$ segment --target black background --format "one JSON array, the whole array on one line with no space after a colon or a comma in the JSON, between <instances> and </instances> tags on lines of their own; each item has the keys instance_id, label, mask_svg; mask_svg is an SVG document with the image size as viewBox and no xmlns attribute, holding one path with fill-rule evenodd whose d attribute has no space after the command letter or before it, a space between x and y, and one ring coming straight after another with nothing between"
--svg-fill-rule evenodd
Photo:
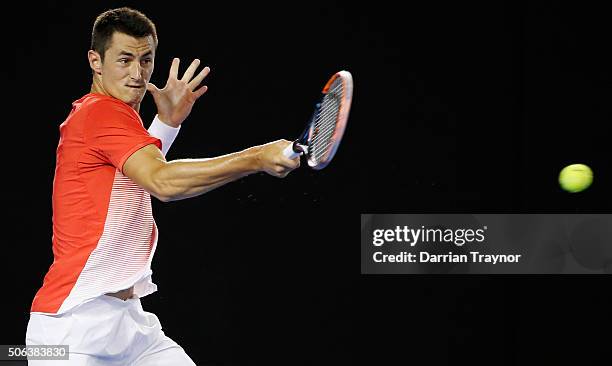
<instances>
[{"instance_id":1,"label":"black background","mask_svg":"<svg viewBox=\"0 0 612 366\"><path fill-rule=\"evenodd\" d=\"M143 299L144 309L158 314L166 333L184 347L198 364L239 365L286 363L301 365L404 364L422 356L431 364L490 362L511 365L557 363L571 359L586 365L604 349L595 334L609 325L608 277L458 276L360 276L356 225L359 213L529 213L610 212L608 130L612 76L608 52L611 27L604 8L586 4L559 5L555 2L437 2L352 4L348 2L234 3L172 1L164 3L142 2L57 2L16 4L5 9L5 17L17 19L16 25L4 24L3 111L4 118L2 200L6 215L3 220L1 344L22 344L31 301L51 261L51 190L59 125L70 110L70 103L89 91L91 79L86 57L91 28L96 15L109 8L128 5L145 12L156 24L160 40L152 82L163 87L172 57L181 57L181 73L196 56L213 69L206 81L211 90L198 102L167 158L215 156L299 133L323 82L340 68L352 71L355 81L354 101L344 143L329 168L317 173L304 168L281 180L264 175L251 176L194 199L164 204L154 200L154 211L161 235L152 270L160 291ZM594 186L579 194L561 192L556 179L562 166L579 162L594 168ZM145 97L141 113L147 127L155 112L151 96Z\"/></svg>"}]
</instances>

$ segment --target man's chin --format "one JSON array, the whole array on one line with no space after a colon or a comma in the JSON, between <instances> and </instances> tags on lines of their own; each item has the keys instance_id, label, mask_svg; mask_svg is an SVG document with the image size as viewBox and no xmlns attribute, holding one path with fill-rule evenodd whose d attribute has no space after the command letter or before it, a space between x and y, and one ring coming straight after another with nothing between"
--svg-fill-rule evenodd
<instances>
[{"instance_id":1,"label":"man's chin","mask_svg":"<svg viewBox=\"0 0 612 366\"><path fill-rule=\"evenodd\" d=\"M122 99L126 104L133 106L141 103L143 99L145 94L144 92L144 88L143 87L143 91L138 93L132 93L131 95L127 95L126 97Z\"/></svg>"}]
</instances>

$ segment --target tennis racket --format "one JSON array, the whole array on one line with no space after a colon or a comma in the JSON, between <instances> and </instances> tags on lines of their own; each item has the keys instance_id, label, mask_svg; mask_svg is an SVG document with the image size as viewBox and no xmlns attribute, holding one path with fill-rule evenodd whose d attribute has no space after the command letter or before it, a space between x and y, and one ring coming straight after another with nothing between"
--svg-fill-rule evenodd
<instances>
[{"instance_id":1,"label":"tennis racket","mask_svg":"<svg viewBox=\"0 0 612 366\"><path fill-rule=\"evenodd\" d=\"M303 154L306 156L308 164L312 169L319 170L325 168L332 160L340 144L346 127L352 99L353 85L352 75L347 71L339 71L330 78L323 88L321 97L315 106L314 112L301 136L283 151L284 156L293 159Z\"/></svg>"}]
</instances>

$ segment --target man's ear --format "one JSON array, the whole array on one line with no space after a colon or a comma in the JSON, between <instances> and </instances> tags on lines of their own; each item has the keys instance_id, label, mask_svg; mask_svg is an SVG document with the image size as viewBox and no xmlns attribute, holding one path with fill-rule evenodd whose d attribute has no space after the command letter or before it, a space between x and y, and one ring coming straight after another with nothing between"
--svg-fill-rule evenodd
<instances>
[{"instance_id":1,"label":"man's ear","mask_svg":"<svg viewBox=\"0 0 612 366\"><path fill-rule=\"evenodd\" d=\"M94 73L100 75L102 72L102 59L99 53L93 50L89 50L88 53L88 58L90 66Z\"/></svg>"}]
</instances>

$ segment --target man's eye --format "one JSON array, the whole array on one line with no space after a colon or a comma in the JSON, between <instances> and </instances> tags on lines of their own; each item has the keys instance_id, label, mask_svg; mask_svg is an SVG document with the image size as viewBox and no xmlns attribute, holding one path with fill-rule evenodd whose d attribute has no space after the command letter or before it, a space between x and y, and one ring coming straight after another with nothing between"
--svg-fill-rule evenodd
<instances>
[{"instance_id":1,"label":"man's eye","mask_svg":"<svg viewBox=\"0 0 612 366\"><path fill-rule=\"evenodd\" d=\"M130 60L123 58L125 59L119 59L119 62L124 64L128 62Z\"/></svg>"},{"instance_id":2,"label":"man's eye","mask_svg":"<svg viewBox=\"0 0 612 366\"><path fill-rule=\"evenodd\" d=\"M145 59L141 61L143 62L141 63L148 64L152 62L152 60L150 59Z\"/></svg>"}]
</instances>

